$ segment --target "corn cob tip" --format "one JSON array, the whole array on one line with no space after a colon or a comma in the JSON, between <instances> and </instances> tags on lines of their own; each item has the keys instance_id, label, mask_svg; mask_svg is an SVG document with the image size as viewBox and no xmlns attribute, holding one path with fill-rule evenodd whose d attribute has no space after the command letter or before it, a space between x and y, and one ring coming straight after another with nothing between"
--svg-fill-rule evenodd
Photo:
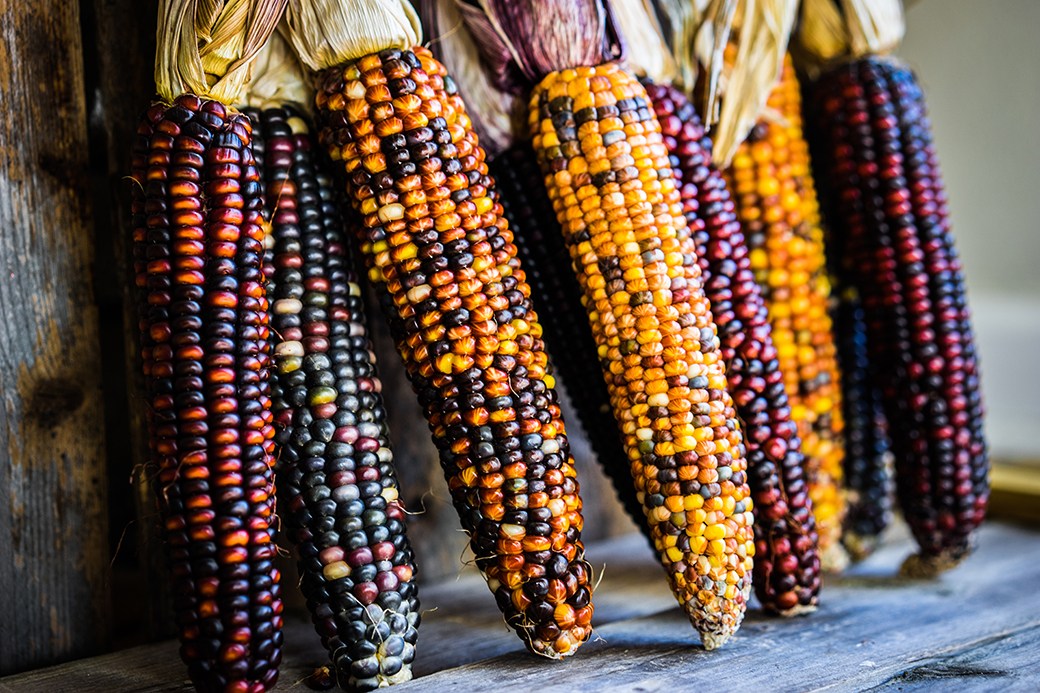
<instances>
[{"instance_id":1,"label":"corn cob tip","mask_svg":"<svg viewBox=\"0 0 1040 693\"><path fill-rule=\"evenodd\" d=\"M821 555L821 568L824 572L835 573L839 573L845 570L851 562L849 553L843 545L839 543L834 543L822 550Z\"/></svg>"},{"instance_id":2,"label":"corn cob tip","mask_svg":"<svg viewBox=\"0 0 1040 693\"><path fill-rule=\"evenodd\" d=\"M699 631L704 649L710 651L716 649L724 645L730 638L740 625L724 628L723 632L711 632Z\"/></svg>"},{"instance_id":3,"label":"corn cob tip","mask_svg":"<svg viewBox=\"0 0 1040 693\"><path fill-rule=\"evenodd\" d=\"M807 615L813 613L817 610L817 604L813 603L813 604L804 605L800 604L789 609L772 611L772 613L778 616L786 618L792 618Z\"/></svg>"},{"instance_id":4,"label":"corn cob tip","mask_svg":"<svg viewBox=\"0 0 1040 693\"><path fill-rule=\"evenodd\" d=\"M935 579L941 574L957 566L971 551L971 547L960 547L960 548L945 550L936 555L918 553L911 555L905 559L898 572L901 577L918 580L928 580Z\"/></svg>"},{"instance_id":5,"label":"corn cob tip","mask_svg":"<svg viewBox=\"0 0 1040 693\"><path fill-rule=\"evenodd\" d=\"M842 542L849 558L850 562L857 563L865 559L875 551L880 543L878 535L868 535L846 530L842 536Z\"/></svg>"}]
</instances>

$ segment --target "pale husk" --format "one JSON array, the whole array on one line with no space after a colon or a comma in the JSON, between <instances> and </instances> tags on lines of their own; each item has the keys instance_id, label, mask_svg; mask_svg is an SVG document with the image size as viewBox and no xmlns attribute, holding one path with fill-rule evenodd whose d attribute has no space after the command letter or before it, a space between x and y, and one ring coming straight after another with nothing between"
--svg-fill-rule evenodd
<instances>
[{"instance_id":1,"label":"pale husk","mask_svg":"<svg viewBox=\"0 0 1040 693\"><path fill-rule=\"evenodd\" d=\"M672 54L678 73L673 85L685 92L692 91L697 80L699 69L696 53L692 51L708 0L654 0L654 7L662 30L662 34Z\"/></svg>"},{"instance_id":2,"label":"pale husk","mask_svg":"<svg viewBox=\"0 0 1040 693\"><path fill-rule=\"evenodd\" d=\"M626 64L636 72L662 84L674 83L679 75L679 68L664 38L657 16L647 0L613 0L611 4L617 29L622 34L626 47Z\"/></svg>"},{"instance_id":3,"label":"pale husk","mask_svg":"<svg viewBox=\"0 0 1040 693\"><path fill-rule=\"evenodd\" d=\"M716 89L709 85L703 110L708 124L713 126L713 160L721 167L727 167L737 149L762 115L769 94L780 76L798 6L798 0L738 0L736 11L728 25L709 9L709 15L715 17L711 40L698 41L697 50L710 76L719 73ZM725 45L724 32L737 50L733 62L725 61L721 55ZM731 0L714 0L713 5L728 5Z\"/></svg>"},{"instance_id":4,"label":"pale husk","mask_svg":"<svg viewBox=\"0 0 1040 693\"><path fill-rule=\"evenodd\" d=\"M284 37L277 31L258 54L252 72L252 79L244 86L239 105L262 109L279 108L286 105L291 105L308 114L313 113L313 90L308 82L304 68Z\"/></svg>"},{"instance_id":5,"label":"pale husk","mask_svg":"<svg viewBox=\"0 0 1040 693\"><path fill-rule=\"evenodd\" d=\"M231 104L239 100L243 86L249 80L256 55L264 45L282 17L287 0L159 0L155 77L157 92L163 100L171 101L181 94L189 93Z\"/></svg>"},{"instance_id":6,"label":"pale husk","mask_svg":"<svg viewBox=\"0 0 1040 693\"><path fill-rule=\"evenodd\" d=\"M481 62L479 51L462 17L457 0L429 0L421 4L423 24L428 33L429 47L452 76L467 107L474 128L481 144L490 155L498 154L512 144L521 124L518 119L519 101L516 95L497 89Z\"/></svg>"},{"instance_id":7,"label":"pale husk","mask_svg":"<svg viewBox=\"0 0 1040 693\"><path fill-rule=\"evenodd\" d=\"M797 49L794 53L799 67L813 74L832 62L854 59L871 55L885 55L897 49L905 34L905 21L901 0L803 0L800 25L794 40Z\"/></svg>"},{"instance_id":8,"label":"pale husk","mask_svg":"<svg viewBox=\"0 0 1040 693\"><path fill-rule=\"evenodd\" d=\"M391 48L410 48L422 43L422 31L418 15L408 0L289 0L285 20L281 29L304 65L315 71L355 61L361 57Z\"/></svg>"}]
</instances>

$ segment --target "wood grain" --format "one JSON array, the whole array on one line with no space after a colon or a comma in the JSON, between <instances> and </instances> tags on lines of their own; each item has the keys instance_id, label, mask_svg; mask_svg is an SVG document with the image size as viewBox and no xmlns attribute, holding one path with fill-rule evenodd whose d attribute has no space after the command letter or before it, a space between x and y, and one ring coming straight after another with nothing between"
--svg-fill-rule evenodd
<instances>
[{"instance_id":1,"label":"wood grain","mask_svg":"<svg viewBox=\"0 0 1040 693\"><path fill-rule=\"evenodd\" d=\"M937 581L919 582L897 579L898 565L913 547L905 531L892 534L879 552L844 576L828 578L822 608L812 616L788 620L765 617L754 605L736 637L721 650L706 653L667 589L660 569L641 536L629 535L591 546L588 557L595 566L607 565L596 593L596 632L577 656L556 664L528 656L516 636L506 629L479 576L471 571L426 589L415 680L394 688L401 691L504 691L560 693L578 691L794 690L799 691L1036 691L1040 678L1035 667L1040 647L1040 532L994 523L982 528L978 553ZM168 641L0 680L0 692L57 690L74 682L81 693L188 691L174 643ZM293 620L286 629L286 655L277 691L307 691L301 682L324 657L307 623Z\"/></svg>"},{"instance_id":2,"label":"wood grain","mask_svg":"<svg viewBox=\"0 0 1040 693\"><path fill-rule=\"evenodd\" d=\"M5 115L0 120L0 349L0 497L0 572L5 607L0 626L0 673L7 673L104 650L109 636L108 563L106 488L98 340L98 316L91 283L93 252L87 171L87 127L78 3L49 1L0 4L0 87Z\"/></svg>"},{"instance_id":3,"label":"wood grain","mask_svg":"<svg viewBox=\"0 0 1040 693\"><path fill-rule=\"evenodd\" d=\"M111 539L114 548L113 567L126 608L116 612L115 635L120 642L173 636L171 604L154 498L143 470L148 459L142 374L139 361L136 308L131 297L130 231L129 222L130 186L128 175L133 137L139 118L153 98L152 60L155 50L156 3L133 0L94 0L82 3L85 52L85 77L89 118L90 158L97 260L96 295L101 314L102 366L104 379L108 448Z\"/></svg>"}]
</instances>

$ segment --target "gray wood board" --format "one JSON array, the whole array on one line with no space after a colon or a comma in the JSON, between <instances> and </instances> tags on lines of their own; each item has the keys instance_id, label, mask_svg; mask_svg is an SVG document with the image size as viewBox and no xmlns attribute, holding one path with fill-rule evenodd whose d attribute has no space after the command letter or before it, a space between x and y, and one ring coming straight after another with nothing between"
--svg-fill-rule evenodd
<instances>
[{"instance_id":1,"label":"gray wood board","mask_svg":"<svg viewBox=\"0 0 1040 693\"><path fill-rule=\"evenodd\" d=\"M593 638L576 656L561 663L542 661L524 653L519 638L507 630L479 576L467 569L458 578L427 587L421 595L426 608L413 681L396 687L400 690L531 691L679 691L708 686L712 691L765 690L1036 691L1040 684L1035 662L1040 658L1040 532L992 522L981 530L979 550L963 565L936 581L916 582L896 578L897 566L912 548L904 533L892 538L875 556L839 577L828 578L822 608L812 616L787 620L765 617L753 606L738 635L720 651L705 652L670 594L643 538L632 534L590 546L588 559L598 568L607 565L596 593L597 628ZM190 691L173 642L163 642L2 679L0 691L51 690L74 681L79 691ZM307 623L293 620L286 629L286 653L278 690L307 690L302 681L325 657Z\"/></svg>"}]
</instances>

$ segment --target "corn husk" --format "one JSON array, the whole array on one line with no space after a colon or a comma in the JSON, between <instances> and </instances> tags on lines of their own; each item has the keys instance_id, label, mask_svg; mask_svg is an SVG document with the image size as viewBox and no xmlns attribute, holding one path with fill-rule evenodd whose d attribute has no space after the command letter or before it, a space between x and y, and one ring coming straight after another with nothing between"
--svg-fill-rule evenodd
<instances>
[{"instance_id":1,"label":"corn husk","mask_svg":"<svg viewBox=\"0 0 1040 693\"><path fill-rule=\"evenodd\" d=\"M546 75L553 71L584 66L594 66L623 58L623 45L615 32L616 24L601 0L470 0L458 3L464 19L494 80L502 89L525 94Z\"/></svg>"},{"instance_id":2,"label":"corn husk","mask_svg":"<svg viewBox=\"0 0 1040 693\"><path fill-rule=\"evenodd\" d=\"M800 26L793 42L797 48L795 55L799 66L812 74L833 61L853 59L870 55L885 55L895 50L905 36L905 22L901 0L802 0Z\"/></svg>"},{"instance_id":3,"label":"corn husk","mask_svg":"<svg viewBox=\"0 0 1040 693\"><path fill-rule=\"evenodd\" d=\"M240 100L241 105L263 110L291 105L305 113L313 114L313 89L308 83L305 70L285 38L276 31L258 54L253 67L251 80L244 86Z\"/></svg>"},{"instance_id":4,"label":"corn husk","mask_svg":"<svg viewBox=\"0 0 1040 693\"><path fill-rule=\"evenodd\" d=\"M698 79L699 67L697 57L692 48L710 0L653 0L653 6L666 43L676 64L678 73L672 84L686 93L691 93Z\"/></svg>"},{"instance_id":5,"label":"corn husk","mask_svg":"<svg viewBox=\"0 0 1040 693\"><path fill-rule=\"evenodd\" d=\"M703 111L707 124L713 127L713 160L721 167L727 167L737 149L761 116L770 92L779 78L798 7L798 0L737 0L735 8L730 9L733 0L713 0L701 28L695 49L708 74ZM724 60L722 56L727 40L736 48L736 58L731 62ZM728 22L725 13L728 9L731 13Z\"/></svg>"},{"instance_id":6,"label":"corn husk","mask_svg":"<svg viewBox=\"0 0 1040 693\"><path fill-rule=\"evenodd\" d=\"M620 32L626 46L625 61L629 67L637 73L646 76L659 83L674 83L679 75L679 68L663 36L663 32L655 12L648 0L613 0L611 6L616 26Z\"/></svg>"},{"instance_id":7,"label":"corn husk","mask_svg":"<svg viewBox=\"0 0 1040 693\"><path fill-rule=\"evenodd\" d=\"M302 63L311 70L318 71L353 61L389 48L410 48L422 43L422 30L418 15L408 0L289 0L285 21L281 28Z\"/></svg>"},{"instance_id":8,"label":"corn husk","mask_svg":"<svg viewBox=\"0 0 1040 693\"><path fill-rule=\"evenodd\" d=\"M420 5L422 20L428 34L429 47L452 75L463 99L469 108L468 112L481 144L491 157L509 147L522 126L521 100L514 94L500 90L482 65L478 49L464 21L457 0L428 0Z\"/></svg>"},{"instance_id":9,"label":"corn husk","mask_svg":"<svg viewBox=\"0 0 1040 693\"><path fill-rule=\"evenodd\" d=\"M181 94L189 93L230 104L239 100L243 86L249 80L256 55L267 41L282 17L287 0L159 0L155 78L157 91L162 99L171 101Z\"/></svg>"}]
</instances>

